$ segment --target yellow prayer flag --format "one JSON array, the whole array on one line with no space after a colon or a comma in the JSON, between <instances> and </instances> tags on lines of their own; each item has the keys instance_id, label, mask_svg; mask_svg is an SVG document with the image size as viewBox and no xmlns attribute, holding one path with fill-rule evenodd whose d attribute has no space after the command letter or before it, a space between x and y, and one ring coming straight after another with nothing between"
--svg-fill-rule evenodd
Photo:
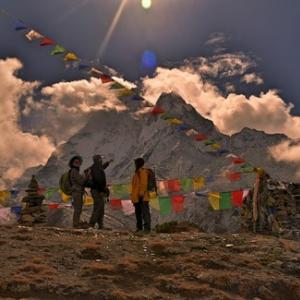
<instances>
[{"instance_id":1,"label":"yellow prayer flag","mask_svg":"<svg viewBox=\"0 0 300 300\"><path fill-rule=\"evenodd\" d=\"M71 52L70 52L66 54L64 58L64 61L77 61L79 59L75 53Z\"/></svg>"},{"instance_id":2,"label":"yellow prayer flag","mask_svg":"<svg viewBox=\"0 0 300 300\"><path fill-rule=\"evenodd\" d=\"M216 150L217 150L221 149L221 145L217 143L213 144L212 143L211 147Z\"/></svg>"},{"instance_id":3,"label":"yellow prayer flag","mask_svg":"<svg viewBox=\"0 0 300 300\"><path fill-rule=\"evenodd\" d=\"M60 194L62 202L64 202L65 203L70 201L71 200L71 196L64 194L60 189L59 193L60 191Z\"/></svg>"},{"instance_id":4,"label":"yellow prayer flag","mask_svg":"<svg viewBox=\"0 0 300 300\"><path fill-rule=\"evenodd\" d=\"M123 90L119 92L118 97L125 97L132 96L134 93L134 91L126 88L126 89Z\"/></svg>"},{"instance_id":5,"label":"yellow prayer flag","mask_svg":"<svg viewBox=\"0 0 300 300\"><path fill-rule=\"evenodd\" d=\"M213 193L209 193L208 196L209 201L211 205L214 210L219 210L220 208L220 201L221 197L219 192L215 192Z\"/></svg>"},{"instance_id":6,"label":"yellow prayer flag","mask_svg":"<svg viewBox=\"0 0 300 300\"><path fill-rule=\"evenodd\" d=\"M157 197L157 193L155 192L149 192L149 199L151 200L152 199L156 199Z\"/></svg>"},{"instance_id":7,"label":"yellow prayer flag","mask_svg":"<svg viewBox=\"0 0 300 300\"><path fill-rule=\"evenodd\" d=\"M159 200L157 196L156 198L150 199L150 206L154 209L158 211L160 211L160 209Z\"/></svg>"},{"instance_id":8,"label":"yellow prayer flag","mask_svg":"<svg viewBox=\"0 0 300 300\"><path fill-rule=\"evenodd\" d=\"M183 124L183 121L180 120L176 118L171 119L167 120L168 123L172 125L179 125Z\"/></svg>"},{"instance_id":9,"label":"yellow prayer flag","mask_svg":"<svg viewBox=\"0 0 300 300\"><path fill-rule=\"evenodd\" d=\"M193 185L194 191L198 191L202 189L205 185L205 179L202 175L201 177L197 177L193 178Z\"/></svg>"},{"instance_id":10,"label":"yellow prayer flag","mask_svg":"<svg viewBox=\"0 0 300 300\"><path fill-rule=\"evenodd\" d=\"M85 196L84 199L84 204L85 206L89 206L93 205L94 202L92 197L90 196Z\"/></svg>"},{"instance_id":11,"label":"yellow prayer flag","mask_svg":"<svg viewBox=\"0 0 300 300\"><path fill-rule=\"evenodd\" d=\"M5 204L6 201L10 198L11 194L9 191L0 191L0 204L3 204L1 205Z\"/></svg>"}]
</instances>

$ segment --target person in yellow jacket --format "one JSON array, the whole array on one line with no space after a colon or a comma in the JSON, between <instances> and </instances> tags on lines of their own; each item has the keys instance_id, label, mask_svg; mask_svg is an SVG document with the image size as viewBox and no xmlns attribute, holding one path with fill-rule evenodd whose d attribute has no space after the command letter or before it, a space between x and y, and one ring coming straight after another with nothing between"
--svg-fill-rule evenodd
<instances>
[{"instance_id":1,"label":"person in yellow jacket","mask_svg":"<svg viewBox=\"0 0 300 300\"><path fill-rule=\"evenodd\" d=\"M133 204L135 208L136 222L136 226L137 232L143 230L146 232L151 232L151 218L149 206L149 193L148 188L149 170L144 167L144 158L138 158L134 161L135 163L135 173L132 179L132 186L131 199Z\"/></svg>"}]
</instances>

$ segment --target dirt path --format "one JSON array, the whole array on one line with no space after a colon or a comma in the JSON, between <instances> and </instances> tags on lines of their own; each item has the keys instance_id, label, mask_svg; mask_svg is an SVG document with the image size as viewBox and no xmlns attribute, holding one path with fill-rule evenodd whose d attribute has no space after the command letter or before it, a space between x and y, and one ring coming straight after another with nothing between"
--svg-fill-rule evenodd
<instances>
[{"instance_id":1,"label":"dirt path","mask_svg":"<svg viewBox=\"0 0 300 300\"><path fill-rule=\"evenodd\" d=\"M300 300L300 243L271 237L246 234L232 235L211 235L192 229L186 232L171 234L163 234L135 235L126 231L96 231L64 230L52 228L1 227L0 236L1 271L0 276L0 299L17 299L21 298L34 299L170 299L204 299L217 300L235 299Z\"/></svg>"}]
</instances>

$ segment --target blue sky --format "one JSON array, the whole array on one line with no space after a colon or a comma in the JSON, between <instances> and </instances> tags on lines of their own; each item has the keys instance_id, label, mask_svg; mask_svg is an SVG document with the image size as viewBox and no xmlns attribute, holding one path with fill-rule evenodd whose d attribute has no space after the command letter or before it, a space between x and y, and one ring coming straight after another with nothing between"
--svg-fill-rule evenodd
<instances>
[{"instance_id":1,"label":"blue sky","mask_svg":"<svg viewBox=\"0 0 300 300\"><path fill-rule=\"evenodd\" d=\"M99 64L97 60L99 49L120 4L121 0L53 0L49 1L31 0L0 0L0 7L66 47L75 51L80 57L99 65L103 63L117 70L130 80L136 80L145 74L140 65L142 52L146 50L153 50L157 55L159 65L164 65L168 62L179 61L189 57L206 56L205 42L214 31L224 33L228 38L228 51L242 51L256 58L259 70L265 81L265 88L277 88L286 101L291 102L296 106L294 113L300 114L300 86L298 82L300 62L300 41L299 37L300 19L300 2L295 0L153 0L153 7L147 11L143 10L138 0L128 0L120 19ZM83 77L80 72L64 68L62 60L49 56L49 49L43 49L26 41L20 32L14 32L11 20L0 17L0 57L18 57L25 64L20 76L27 80L41 80L47 83L70 79L77 79Z\"/></svg>"}]
</instances>

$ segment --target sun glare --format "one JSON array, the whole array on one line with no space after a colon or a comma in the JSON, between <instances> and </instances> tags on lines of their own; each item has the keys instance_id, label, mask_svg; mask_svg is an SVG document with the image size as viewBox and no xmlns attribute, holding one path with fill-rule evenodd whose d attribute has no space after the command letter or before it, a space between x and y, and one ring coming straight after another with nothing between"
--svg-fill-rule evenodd
<instances>
[{"instance_id":1,"label":"sun glare","mask_svg":"<svg viewBox=\"0 0 300 300\"><path fill-rule=\"evenodd\" d=\"M141 4L144 9L150 9L152 5L152 0L141 0Z\"/></svg>"}]
</instances>

